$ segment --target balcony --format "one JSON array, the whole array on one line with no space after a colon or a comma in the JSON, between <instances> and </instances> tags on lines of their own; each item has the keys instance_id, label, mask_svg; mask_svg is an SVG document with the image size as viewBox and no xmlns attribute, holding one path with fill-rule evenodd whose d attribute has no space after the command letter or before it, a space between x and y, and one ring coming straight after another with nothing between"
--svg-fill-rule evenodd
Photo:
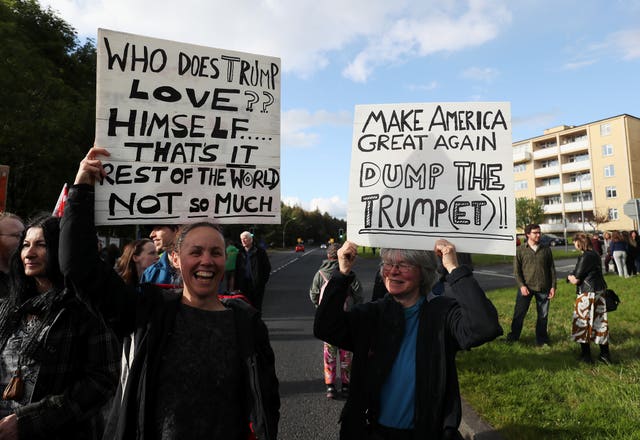
<instances>
[{"instance_id":1,"label":"balcony","mask_svg":"<svg viewBox=\"0 0 640 440\"><path fill-rule=\"evenodd\" d=\"M594 201L584 201L582 202L575 202L565 203L564 207L566 212L580 212L593 211L594 207Z\"/></svg>"},{"instance_id":2,"label":"balcony","mask_svg":"<svg viewBox=\"0 0 640 440\"><path fill-rule=\"evenodd\" d=\"M575 182L571 182L563 184L563 191L566 192L575 192L584 190L588 190L592 189L592 183L591 179L586 181Z\"/></svg>"},{"instance_id":3,"label":"balcony","mask_svg":"<svg viewBox=\"0 0 640 440\"><path fill-rule=\"evenodd\" d=\"M543 205L543 209L545 214L553 214L562 213L563 204L559 203L555 204Z\"/></svg>"},{"instance_id":4,"label":"balcony","mask_svg":"<svg viewBox=\"0 0 640 440\"><path fill-rule=\"evenodd\" d=\"M560 171L560 167L558 166L554 166L550 167L536 168L534 172L535 177L537 178L549 176L555 176L559 175Z\"/></svg>"},{"instance_id":5,"label":"balcony","mask_svg":"<svg viewBox=\"0 0 640 440\"><path fill-rule=\"evenodd\" d=\"M537 186L535 190L536 196L542 196L547 195L560 194L561 190L561 185L557 184L558 185L547 185L538 187Z\"/></svg>"},{"instance_id":6,"label":"balcony","mask_svg":"<svg viewBox=\"0 0 640 440\"><path fill-rule=\"evenodd\" d=\"M562 164L561 168L563 173L573 172L578 171L590 170L590 161L586 160L581 161Z\"/></svg>"},{"instance_id":7,"label":"balcony","mask_svg":"<svg viewBox=\"0 0 640 440\"><path fill-rule=\"evenodd\" d=\"M556 147L551 147L538 150L534 151L533 154L533 158L536 159L540 159L553 157L557 157L558 153L559 153L559 149L556 145Z\"/></svg>"},{"instance_id":8,"label":"balcony","mask_svg":"<svg viewBox=\"0 0 640 440\"><path fill-rule=\"evenodd\" d=\"M529 151L514 151L513 156L513 160L514 164L523 162L527 162L531 160L532 156L531 152Z\"/></svg>"},{"instance_id":9,"label":"balcony","mask_svg":"<svg viewBox=\"0 0 640 440\"><path fill-rule=\"evenodd\" d=\"M588 139L585 138L580 140L564 144L560 146L560 153L567 153L580 151L587 150L589 146Z\"/></svg>"}]
</instances>

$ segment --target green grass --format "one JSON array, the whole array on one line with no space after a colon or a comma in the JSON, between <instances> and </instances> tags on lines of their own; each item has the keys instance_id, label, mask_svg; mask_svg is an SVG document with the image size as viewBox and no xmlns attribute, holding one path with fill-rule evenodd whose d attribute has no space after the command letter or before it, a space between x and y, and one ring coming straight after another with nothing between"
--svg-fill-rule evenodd
<instances>
[{"instance_id":1,"label":"green grass","mask_svg":"<svg viewBox=\"0 0 640 440\"><path fill-rule=\"evenodd\" d=\"M615 364L609 366L599 363L589 365L578 362L579 344L569 340L575 287L562 282L551 304L549 330L552 342L550 347L536 348L534 331L536 312L534 299L526 319L520 342L508 345L502 337L484 346L458 354L458 369L462 395L481 416L493 426L507 439L519 440L558 439L640 439L640 278L623 279L610 274L606 279L622 300L618 310L609 314L611 355ZM501 323L506 335L510 328L515 298L515 287L487 292L498 311ZM592 354L597 355L598 347L592 345Z\"/></svg>"}]
</instances>

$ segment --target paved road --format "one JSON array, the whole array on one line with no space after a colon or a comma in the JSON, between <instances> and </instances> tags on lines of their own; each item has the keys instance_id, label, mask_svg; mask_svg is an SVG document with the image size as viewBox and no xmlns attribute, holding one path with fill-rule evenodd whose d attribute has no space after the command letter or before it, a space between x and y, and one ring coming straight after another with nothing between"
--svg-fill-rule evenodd
<instances>
[{"instance_id":1,"label":"paved road","mask_svg":"<svg viewBox=\"0 0 640 440\"><path fill-rule=\"evenodd\" d=\"M327 254L318 248L311 248L304 253L270 251L269 255L273 270L265 295L263 310L264 320L269 328L272 345L276 354L277 373L280 380L281 405L280 440L305 439L337 439L339 426L337 422L344 401L328 401L325 396L324 383L322 373L322 343L313 337L312 331L314 308L309 299L308 290L313 276ZM476 277L483 288L487 290L515 285L510 264L479 268L475 269ZM366 300L371 291L379 259L359 259L354 268L362 284ZM575 260L562 260L555 262L559 278L564 276L575 264Z\"/></svg>"}]
</instances>

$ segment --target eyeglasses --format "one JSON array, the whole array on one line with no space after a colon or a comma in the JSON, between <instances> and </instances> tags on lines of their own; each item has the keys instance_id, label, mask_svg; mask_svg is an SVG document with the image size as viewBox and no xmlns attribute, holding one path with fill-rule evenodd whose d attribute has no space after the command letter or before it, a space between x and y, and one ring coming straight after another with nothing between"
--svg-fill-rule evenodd
<instances>
[{"instance_id":1,"label":"eyeglasses","mask_svg":"<svg viewBox=\"0 0 640 440\"><path fill-rule=\"evenodd\" d=\"M383 262L382 264L382 268L386 271L390 271L395 267L397 268L400 273L407 273L411 271L416 266L411 264L403 263L398 263L396 264L387 262Z\"/></svg>"},{"instance_id":2,"label":"eyeglasses","mask_svg":"<svg viewBox=\"0 0 640 440\"><path fill-rule=\"evenodd\" d=\"M13 233L9 234L7 233L0 233L0 236L8 236L13 237L17 239L19 239L20 238L22 234L20 233Z\"/></svg>"}]
</instances>

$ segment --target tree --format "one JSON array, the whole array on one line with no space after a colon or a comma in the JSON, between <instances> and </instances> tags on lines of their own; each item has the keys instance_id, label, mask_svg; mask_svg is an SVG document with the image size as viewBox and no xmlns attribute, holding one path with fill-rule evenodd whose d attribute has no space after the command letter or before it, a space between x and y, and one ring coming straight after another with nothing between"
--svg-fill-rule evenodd
<instances>
[{"instance_id":1,"label":"tree","mask_svg":"<svg viewBox=\"0 0 640 440\"><path fill-rule=\"evenodd\" d=\"M538 224L542 222L544 218L544 209L541 201L537 199L517 198L516 201L516 223L517 227L524 229L525 226L529 224Z\"/></svg>"},{"instance_id":2,"label":"tree","mask_svg":"<svg viewBox=\"0 0 640 440\"><path fill-rule=\"evenodd\" d=\"M36 0L0 0L0 92L0 162L10 166L7 209L26 217L38 211L51 211L64 183L72 180L80 160L92 144L95 124L95 79L96 51L92 41L80 44L72 27L60 18L50 9L43 10Z\"/></svg>"},{"instance_id":3,"label":"tree","mask_svg":"<svg viewBox=\"0 0 640 440\"><path fill-rule=\"evenodd\" d=\"M599 230L599 225L606 223L610 221L609 210L607 207L604 211L597 209L593 210L593 217L589 221L590 226L593 228L594 232Z\"/></svg>"}]
</instances>

